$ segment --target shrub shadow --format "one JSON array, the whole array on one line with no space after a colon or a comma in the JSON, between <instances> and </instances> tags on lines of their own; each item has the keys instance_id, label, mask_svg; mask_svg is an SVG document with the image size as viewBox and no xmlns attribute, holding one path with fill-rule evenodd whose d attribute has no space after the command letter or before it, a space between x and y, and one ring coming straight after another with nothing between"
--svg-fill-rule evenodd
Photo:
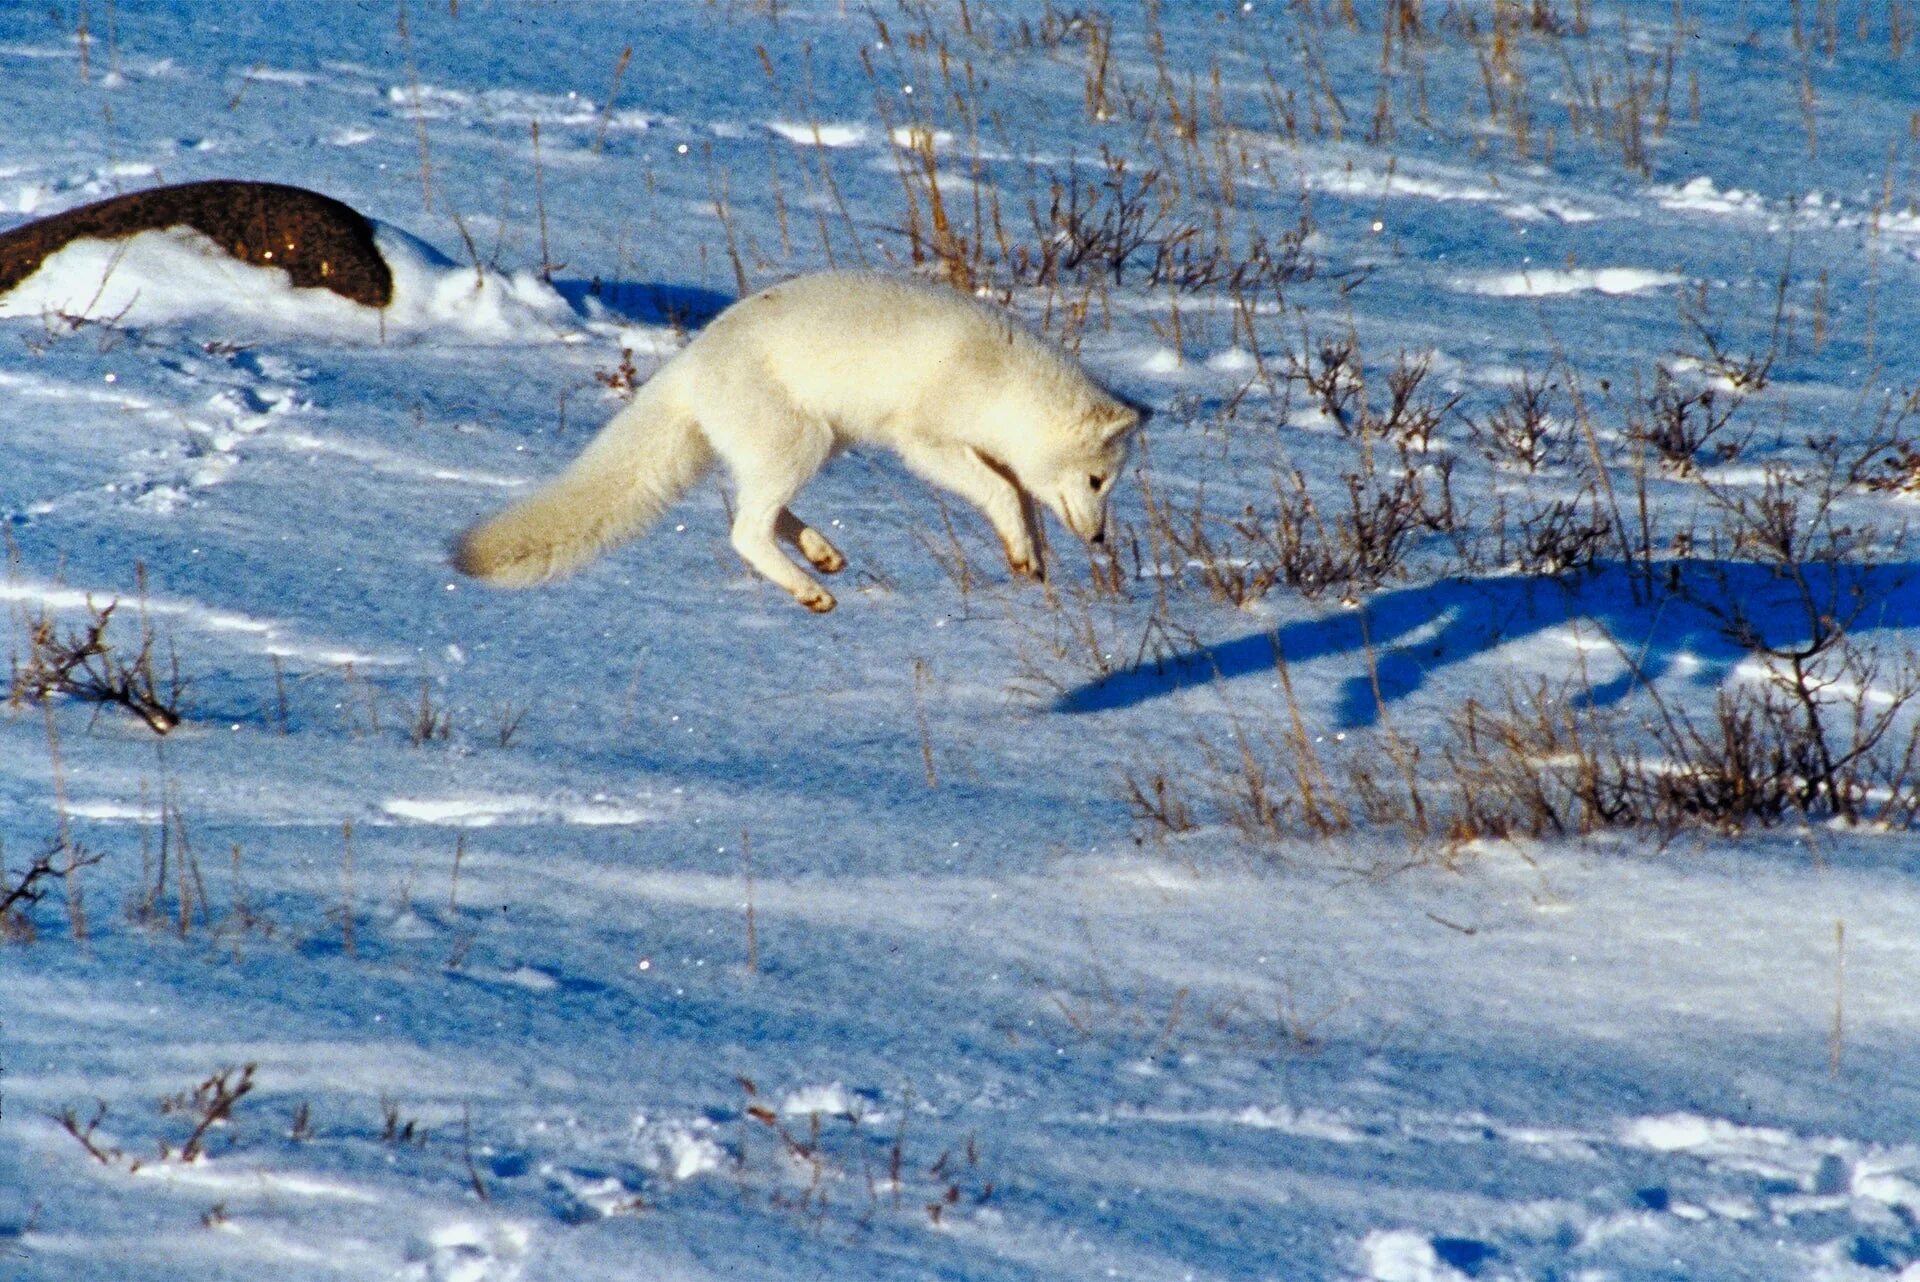
<instances>
[{"instance_id":1,"label":"shrub shadow","mask_svg":"<svg viewBox=\"0 0 1920 1282\"><path fill-rule=\"evenodd\" d=\"M1876 566L1802 566L1805 587L1774 567L1742 562L1685 559L1659 565L1651 600L1636 571L1614 564L1566 581L1537 575L1455 578L1379 594L1355 609L1283 625L1143 663L1069 690L1054 702L1055 711L1078 714L1132 707L1186 688L1272 671L1278 656L1293 664L1339 655L1355 655L1361 670L1343 684L1338 715L1343 729L1373 725L1382 703L1392 704L1420 690L1430 674L1512 642L1577 623L1600 644L1615 643L1633 660L1633 670L1595 686L1582 699L1590 707L1618 703L1639 683L1687 670L1699 685L1715 685L1751 651L1733 637L1728 615L1736 610L1777 647L1804 640L1814 625L1807 603L1845 622L1854 634L1920 625L1920 595L1911 590L1920 570L1915 562Z\"/></svg>"}]
</instances>

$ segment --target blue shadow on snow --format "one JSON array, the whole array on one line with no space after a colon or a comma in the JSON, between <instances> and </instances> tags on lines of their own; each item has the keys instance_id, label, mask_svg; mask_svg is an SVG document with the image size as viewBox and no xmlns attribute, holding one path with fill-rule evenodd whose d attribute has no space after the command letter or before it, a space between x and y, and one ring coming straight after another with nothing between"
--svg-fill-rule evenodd
<instances>
[{"instance_id":1,"label":"blue shadow on snow","mask_svg":"<svg viewBox=\"0 0 1920 1282\"><path fill-rule=\"evenodd\" d=\"M696 286L653 282L607 281L596 278L589 280L553 280L552 286L576 312L585 313L591 299L621 318L642 324L665 325L692 330L702 328L735 300L733 296Z\"/></svg>"},{"instance_id":2,"label":"blue shadow on snow","mask_svg":"<svg viewBox=\"0 0 1920 1282\"><path fill-rule=\"evenodd\" d=\"M1743 562L1678 560L1656 565L1652 600L1626 567L1612 564L1564 581L1539 575L1455 578L1379 594L1355 609L1295 622L1145 662L1067 691L1055 701L1055 711L1079 714L1136 706L1179 690L1273 671L1278 657L1292 664L1341 655L1355 655L1359 671L1343 683L1339 713L1344 728L1361 728L1376 721L1380 704L1399 701L1421 689L1430 673L1485 653L1502 644L1578 623L1600 642L1609 637L1634 661L1629 671L1593 687L1582 699L1592 707L1620 702L1642 681L1657 681L1683 663L1694 665L1694 681L1715 685L1751 651L1731 637L1728 618L1733 603L1774 647L1791 645L1810 635L1809 597L1818 611L1850 622L1852 634L1920 626L1920 594L1912 590L1920 564L1907 563L1870 567L1805 567L1807 591L1772 567Z\"/></svg>"}]
</instances>

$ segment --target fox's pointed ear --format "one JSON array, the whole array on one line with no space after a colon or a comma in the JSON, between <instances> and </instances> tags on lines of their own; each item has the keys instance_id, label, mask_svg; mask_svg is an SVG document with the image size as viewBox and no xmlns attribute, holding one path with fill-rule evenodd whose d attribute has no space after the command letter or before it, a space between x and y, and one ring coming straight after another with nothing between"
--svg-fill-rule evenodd
<instances>
[{"instance_id":1,"label":"fox's pointed ear","mask_svg":"<svg viewBox=\"0 0 1920 1282\"><path fill-rule=\"evenodd\" d=\"M1094 424L1102 445L1111 442L1140 429L1150 417L1148 407L1117 399L1099 407L1094 416Z\"/></svg>"}]
</instances>

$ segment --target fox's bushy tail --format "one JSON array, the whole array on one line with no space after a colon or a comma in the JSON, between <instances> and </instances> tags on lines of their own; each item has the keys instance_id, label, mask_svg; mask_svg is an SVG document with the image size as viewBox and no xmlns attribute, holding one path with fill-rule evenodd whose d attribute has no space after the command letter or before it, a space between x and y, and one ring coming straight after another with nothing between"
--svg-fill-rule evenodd
<instances>
[{"instance_id":1,"label":"fox's bushy tail","mask_svg":"<svg viewBox=\"0 0 1920 1282\"><path fill-rule=\"evenodd\" d=\"M595 438L565 472L530 497L464 532L455 543L451 560L458 571L502 587L527 587L570 573L618 543L640 534L710 468L715 458L695 419L672 390L669 377L655 376Z\"/></svg>"}]
</instances>

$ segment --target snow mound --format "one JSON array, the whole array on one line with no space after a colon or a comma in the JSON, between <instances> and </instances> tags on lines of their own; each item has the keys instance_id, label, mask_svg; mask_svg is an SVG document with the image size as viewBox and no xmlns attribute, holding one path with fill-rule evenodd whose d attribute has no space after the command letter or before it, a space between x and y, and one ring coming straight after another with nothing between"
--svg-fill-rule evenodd
<instances>
[{"instance_id":1,"label":"snow mound","mask_svg":"<svg viewBox=\"0 0 1920 1282\"><path fill-rule=\"evenodd\" d=\"M1325 165L1304 174L1305 181L1312 189L1333 195L1362 199L1394 196L1441 202L1489 202L1501 199L1497 190L1440 167L1429 175L1410 173L1401 165L1386 167L1348 163Z\"/></svg>"},{"instance_id":2,"label":"snow mound","mask_svg":"<svg viewBox=\"0 0 1920 1282\"><path fill-rule=\"evenodd\" d=\"M870 132L863 124L799 123L782 120L771 120L765 125L770 132L790 143L803 146L815 146L832 149L856 146L866 142Z\"/></svg>"},{"instance_id":3,"label":"snow mound","mask_svg":"<svg viewBox=\"0 0 1920 1282\"><path fill-rule=\"evenodd\" d=\"M1680 283L1684 279L1677 274L1637 268L1551 269L1498 273L1465 278L1459 285L1468 292L1491 297L1536 297L1568 295L1593 292L1611 296L1636 294Z\"/></svg>"},{"instance_id":4,"label":"snow mound","mask_svg":"<svg viewBox=\"0 0 1920 1282\"><path fill-rule=\"evenodd\" d=\"M1367 1282L1456 1282L1468 1276L1445 1261L1431 1239L1420 1233L1408 1230L1389 1230L1371 1232L1361 1244Z\"/></svg>"},{"instance_id":5,"label":"snow mound","mask_svg":"<svg viewBox=\"0 0 1920 1282\"><path fill-rule=\"evenodd\" d=\"M652 1127L642 1122L635 1127L640 1163L646 1170L682 1183L726 1168L727 1152L705 1132L712 1124L703 1119L690 1124L672 1123Z\"/></svg>"},{"instance_id":6,"label":"snow mound","mask_svg":"<svg viewBox=\"0 0 1920 1282\"><path fill-rule=\"evenodd\" d=\"M780 1103L780 1114L787 1116L803 1116L816 1115L834 1117L855 1117L854 1106L844 1087L837 1082L797 1089L787 1094Z\"/></svg>"},{"instance_id":7,"label":"snow mound","mask_svg":"<svg viewBox=\"0 0 1920 1282\"><path fill-rule=\"evenodd\" d=\"M555 801L526 797L470 798L395 798L383 803L384 814L404 821L459 827L491 827L497 825L559 823L585 827L633 825L650 822L658 817L652 810L596 797L586 801Z\"/></svg>"},{"instance_id":8,"label":"snow mound","mask_svg":"<svg viewBox=\"0 0 1920 1282\"><path fill-rule=\"evenodd\" d=\"M1766 202L1761 196L1735 188L1722 189L1709 177L1702 175L1676 186L1656 185L1650 191L1661 207L1672 210L1711 213L1765 213Z\"/></svg>"},{"instance_id":9,"label":"snow mound","mask_svg":"<svg viewBox=\"0 0 1920 1282\"><path fill-rule=\"evenodd\" d=\"M385 309L368 308L324 289L295 287L285 272L238 261L201 233L183 227L146 232L118 241L76 240L48 257L36 273L0 299L0 317L37 317L143 327L210 321L243 326L247 332L319 338L347 343L431 340L485 344L557 341L575 336L577 318L562 296L533 271L504 273L457 265L423 242L394 227L375 222L375 241L393 274L393 299Z\"/></svg>"}]
</instances>

